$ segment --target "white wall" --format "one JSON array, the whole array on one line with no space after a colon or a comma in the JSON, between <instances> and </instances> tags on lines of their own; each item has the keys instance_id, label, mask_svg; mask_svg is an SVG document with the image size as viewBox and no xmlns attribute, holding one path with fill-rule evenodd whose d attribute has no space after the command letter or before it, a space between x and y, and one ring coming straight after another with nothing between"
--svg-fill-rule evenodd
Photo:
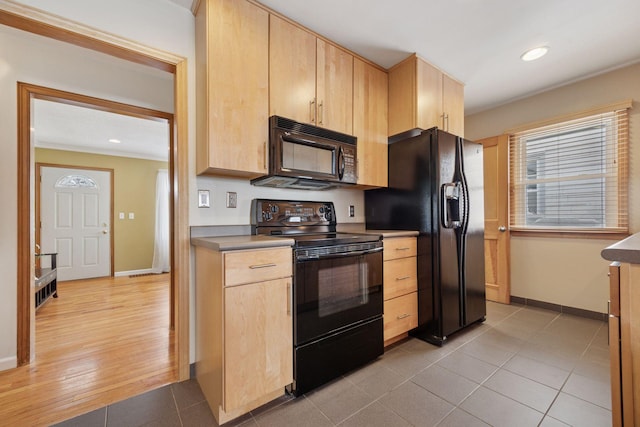
<instances>
[{"instance_id":1,"label":"white wall","mask_svg":"<svg viewBox=\"0 0 640 427\"><path fill-rule=\"evenodd\" d=\"M511 294L517 296L573 307L600 312L607 312L608 289L607 272L608 262L600 258L600 251L614 241L603 239L551 238L514 236L511 240ZM640 104L640 64L636 64L497 107L465 118L466 137L473 140L501 134L507 129L542 120L632 98L634 102L630 117L630 150L629 203L630 229L632 233L640 231Z\"/></svg>"},{"instance_id":2,"label":"white wall","mask_svg":"<svg viewBox=\"0 0 640 427\"><path fill-rule=\"evenodd\" d=\"M249 223L249 205L255 197L331 201L335 202L340 222L364 222L364 197L362 191L344 189L316 192L264 188L251 186L247 180L195 176L195 57L194 18L190 11L166 0L68 0L53 2L46 0L20 0L18 3L44 10L48 12L142 44L187 58L188 70L189 146L189 205L190 225L240 225ZM16 137L16 80L128 103L169 112L173 111L173 82L165 73L48 39L0 26L0 116L0 146L4 149L0 163L0 180L7 185L0 186L0 196L12 205L16 206ZM0 269L6 279L0 283L0 325L0 370L15 367L16 343L16 262L16 239L8 236L15 236L17 213L15 208L0 210ZM212 208L197 208L197 189L210 189ZM225 207L226 191L235 191L238 195L238 207L232 210ZM194 362L194 330L190 327L191 361ZM191 283L191 324L194 325L193 277ZM346 217L349 204L355 205L356 217Z\"/></svg>"}]
</instances>

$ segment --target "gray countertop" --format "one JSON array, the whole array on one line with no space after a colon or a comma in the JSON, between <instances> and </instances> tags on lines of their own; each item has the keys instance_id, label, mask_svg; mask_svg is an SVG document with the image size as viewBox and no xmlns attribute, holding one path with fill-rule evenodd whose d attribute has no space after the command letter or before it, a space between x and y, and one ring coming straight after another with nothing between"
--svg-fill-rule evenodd
<instances>
[{"instance_id":1,"label":"gray countertop","mask_svg":"<svg viewBox=\"0 0 640 427\"><path fill-rule=\"evenodd\" d=\"M602 250L601 255L605 260L637 264L640 264L640 232L633 235L610 246Z\"/></svg>"},{"instance_id":2,"label":"gray countertop","mask_svg":"<svg viewBox=\"0 0 640 427\"><path fill-rule=\"evenodd\" d=\"M239 235L236 236L202 237L191 237L191 244L195 246L200 246L219 251L253 249L286 246L293 246L294 240L289 238L251 235Z\"/></svg>"},{"instance_id":3,"label":"gray countertop","mask_svg":"<svg viewBox=\"0 0 640 427\"><path fill-rule=\"evenodd\" d=\"M192 245L196 246L200 246L219 251L233 250L254 249L283 246L293 246L295 242L292 238L274 237L258 235L243 234L250 231L247 225L246 229L239 228L239 226L215 227L198 227L195 233L192 226L192 236L190 240ZM384 238L405 237L414 237L420 234L416 231L408 230L374 230L366 229L363 223L338 224L338 232L344 232L374 234L380 235ZM207 235L207 233L220 233L220 235ZM232 235L227 234L234 231L238 234Z\"/></svg>"}]
</instances>

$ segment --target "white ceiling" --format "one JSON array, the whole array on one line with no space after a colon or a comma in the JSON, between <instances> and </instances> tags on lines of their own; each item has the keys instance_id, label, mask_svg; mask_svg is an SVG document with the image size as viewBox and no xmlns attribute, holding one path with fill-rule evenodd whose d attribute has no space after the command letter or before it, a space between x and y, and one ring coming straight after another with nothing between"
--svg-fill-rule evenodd
<instances>
[{"instance_id":1,"label":"white ceiling","mask_svg":"<svg viewBox=\"0 0 640 427\"><path fill-rule=\"evenodd\" d=\"M265 5L384 67L388 68L415 52L431 63L465 84L465 113L470 114L626 65L640 61L640 0L393 0L334 0L310 1L288 0L259 0ZM40 100L35 103L35 145L69 149L73 147L86 151L152 159L167 159L168 133L166 124ZM529 48L541 45L550 46L550 52L540 60L526 63L519 56ZM189 10L194 0L169 0ZM110 138L121 139L121 144L107 143Z\"/></svg>"},{"instance_id":2,"label":"white ceiling","mask_svg":"<svg viewBox=\"0 0 640 427\"><path fill-rule=\"evenodd\" d=\"M164 161L168 161L169 137L168 121L164 120L149 120L87 108L51 101L35 99L33 106L33 126L32 135L36 147L85 152ZM116 139L122 141L117 145L108 139Z\"/></svg>"},{"instance_id":3,"label":"white ceiling","mask_svg":"<svg viewBox=\"0 0 640 427\"><path fill-rule=\"evenodd\" d=\"M265 5L384 67L390 67L414 52L458 80L465 84L465 113L470 114L621 66L640 61L640 0L357 0L334 0L310 1L288 0L259 0ZM549 54L537 61L526 63L519 59L524 50L541 45L550 46ZM177 3L189 1L172 0Z\"/></svg>"}]
</instances>

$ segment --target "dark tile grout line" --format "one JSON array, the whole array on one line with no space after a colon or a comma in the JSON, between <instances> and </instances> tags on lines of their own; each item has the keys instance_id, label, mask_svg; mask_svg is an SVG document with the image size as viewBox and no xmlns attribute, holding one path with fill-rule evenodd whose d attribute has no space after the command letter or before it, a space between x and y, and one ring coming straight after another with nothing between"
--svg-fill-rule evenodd
<instances>
[{"instance_id":1,"label":"dark tile grout line","mask_svg":"<svg viewBox=\"0 0 640 427\"><path fill-rule=\"evenodd\" d=\"M180 424L181 427L184 427L184 424L182 420L182 415L177 402L174 390L171 384L169 386L171 392L172 398L178 417ZM186 409L188 408L183 408Z\"/></svg>"}]
</instances>

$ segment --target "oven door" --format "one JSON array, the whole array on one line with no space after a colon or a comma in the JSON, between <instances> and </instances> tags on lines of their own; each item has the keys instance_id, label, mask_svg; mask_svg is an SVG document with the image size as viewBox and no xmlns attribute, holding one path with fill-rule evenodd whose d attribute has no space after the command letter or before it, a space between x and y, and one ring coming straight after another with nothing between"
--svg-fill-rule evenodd
<instances>
[{"instance_id":1,"label":"oven door","mask_svg":"<svg viewBox=\"0 0 640 427\"><path fill-rule=\"evenodd\" d=\"M294 345L297 346L383 314L382 271L383 263L381 242L363 244L300 250L295 252L294 293L295 304L294 335Z\"/></svg>"}]
</instances>

